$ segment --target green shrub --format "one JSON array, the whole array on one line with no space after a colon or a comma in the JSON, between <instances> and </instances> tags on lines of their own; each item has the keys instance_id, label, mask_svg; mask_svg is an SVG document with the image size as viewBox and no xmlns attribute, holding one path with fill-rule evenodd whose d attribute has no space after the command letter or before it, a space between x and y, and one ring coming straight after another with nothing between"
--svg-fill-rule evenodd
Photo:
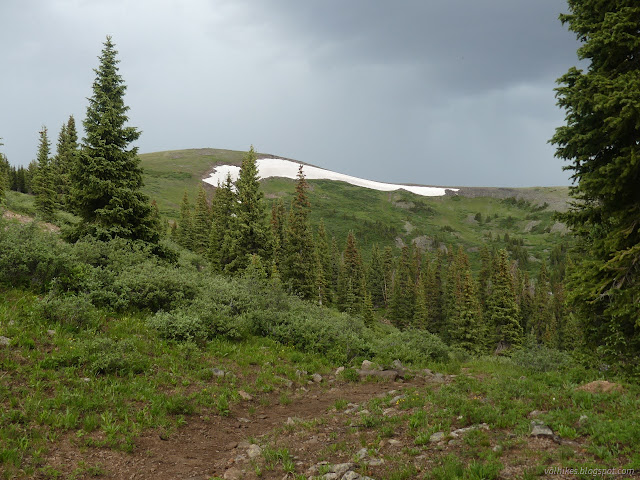
<instances>
[{"instance_id":1,"label":"green shrub","mask_svg":"<svg viewBox=\"0 0 640 480\"><path fill-rule=\"evenodd\" d=\"M63 296L50 294L37 304L35 312L40 318L46 321L57 323L61 325L75 330L96 327L99 320L99 314L87 295L78 295L72 294Z\"/></svg>"},{"instance_id":2,"label":"green shrub","mask_svg":"<svg viewBox=\"0 0 640 480\"><path fill-rule=\"evenodd\" d=\"M450 349L439 337L423 330L406 330L394 332L382 338L377 341L374 348L375 352L383 363L390 364L394 359L398 359L404 363L409 363L419 365L423 364L429 361L448 361L450 354Z\"/></svg>"},{"instance_id":3,"label":"green shrub","mask_svg":"<svg viewBox=\"0 0 640 480\"><path fill-rule=\"evenodd\" d=\"M160 336L166 339L182 342L189 342L202 343L207 337L207 332L201 319L194 315L181 311L175 311L173 312L159 312L149 319L149 324L159 332Z\"/></svg>"},{"instance_id":4,"label":"green shrub","mask_svg":"<svg viewBox=\"0 0 640 480\"><path fill-rule=\"evenodd\" d=\"M129 340L124 340L114 341L113 339L105 337L100 337L83 342L80 348L81 353L80 357L80 361L93 375L104 374L116 374L121 375L141 373L145 371L148 366L148 362L138 351L134 344Z\"/></svg>"},{"instance_id":5,"label":"green shrub","mask_svg":"<svg viewBox=\"0 0 640 480\"><path fill-rule=\"evenodd\" d=\"M514 364L534 372L566 371L577 366L577 364L573 359L569 353L561 351L528 341L524 348L512 352L511 359Z\"/></svg>"},{"instance_id":6,"label":"green shrub","mask_svg":"<svg viewBox=\"0 0 640 480\"><path fill-rule=\"evenodd\" d=\"M78 283L77 277L82 273L78 263L72 254L72 250L70 246L62 242L56 235L41 230L39 226L34 222L24 225L0 221L0 283L16 288L26 288L40 293L48 291L55 279L62 285Z\"/></svg>"}]
</instances>

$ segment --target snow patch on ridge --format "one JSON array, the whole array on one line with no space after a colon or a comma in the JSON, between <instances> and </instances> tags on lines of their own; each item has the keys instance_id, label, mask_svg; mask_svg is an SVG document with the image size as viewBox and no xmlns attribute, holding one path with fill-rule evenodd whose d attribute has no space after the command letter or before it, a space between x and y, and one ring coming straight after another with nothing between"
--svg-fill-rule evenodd
<instances>
[{"instance_id":1,"label":"snow patch on ridge","mask_svg":"<svg viewBox=\"0 0 640 480\"><path fill-rule=\"evenodd\" d=\"M372 181L303 164L303 172L306 178L311 180L318 179L325 179L345 182L357 186L383 191L391 191L403 189L421 196L442 196L446 194L446 190L457 191L459 189L452 188L417 186L394 184ZM256 161L260 178L280 177L296 179L300 163L287 160L270 158L263 158ZM215 168L211 176L203 181L214 186L224 183L229 173L233 181L237 180L240 168L232 165L222 165Z\"/></svg>"}]
</instances>

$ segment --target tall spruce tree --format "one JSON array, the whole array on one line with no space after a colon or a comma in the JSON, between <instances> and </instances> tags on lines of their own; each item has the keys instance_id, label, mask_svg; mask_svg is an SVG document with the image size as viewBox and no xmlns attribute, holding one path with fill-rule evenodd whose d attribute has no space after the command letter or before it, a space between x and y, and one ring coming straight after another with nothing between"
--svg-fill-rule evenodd
<instances>
[{"instance_id":1,"label":"tall spruce tree","mask_svg":"<svg viewBox=\"0 0 640 480\"><path fill-rule=\"evenodd\" d=\"M39 133L40 137L38 151L36 160L37 164L37 169L33 181L33 187L35 198L35 206L38 213L46 221L52 220L56 209L56 194L54 185L53 172L50 155L50 143L48 136L47 128L43 126L42 130Z\"/></svg>"},{"instance_id":2,"label":"tall spruce tree","mask_svg":"<svg viewBox=\"0 0 640 480\"><path fill-rule=\"evenodd\" d=\"M566 111L566 124L556 130L551 142L557 146L556 156L570 163L564 168L571 171L574 185L569 192L575 200L563 218L581 241L581 251L570 281L570 301L579 317L584 319L586 337L591 347L599 346L604 354L640 371L637 360L640 353L640 217L640 130L639 126L640 70L640 35L637 30L640 20L640 3L633 0L568 0L569 13L559 16L581 43L577 56L587 64L586 71L573 67L559 79L560 86L556 89L558 105Z\"/></svg>"},{"instance_id":3,"label":"tall spruce tree","mask_svg":"<svg viewBox=\"0 0 640 480\"><path fill-rule=\"evenodd\" d=\"M58 138L56 155L53 160L54 177L56 181L57 201L62 208L68 209L70 187L70 175L78 156L78 138L74 118L72 114L66 123L62 125Z\"/></svg>"},{"instance_id":4,"label":"tall spruce tree","mask_svg":"<svg viewBox=\"0 0 640 480\"><path fill-rule=\"evenodd\" d=\"M485 337L485 331L482 319L480 303L478 299L475 283L472 279L470 268L464 268L461 272L462 278L460 290L456 299L456 310L449 322L449 337L453 343L470 352L478 353L483 350Z\"/></svg>"},{"instance_id":5,"label":"tall spruce tree","mask_svg":"<svg viewBox=\"0 0 640 480\"><path fill-rule=\"evenodd\" d=\"M214 270L219 272L223 271L225 267L231 260L231 253L230 248L232 233L235 223L235 214L236 198L230 173L228 174L224 183L219 183L213 195L211 208L212 212L212 224L210 236L208 257Z\"/></svg>"},{"instance_id":6,"label":"tall spruce tree","mask_svg":"<svg viewBox=\"0 0 640 480\"><path fill-rule=\"evenodd\" d=\"M244 158L240 169L239 176L236 182L237 198L235 226L231 240L232 259L224 268L230 272L236 272L245 268L249 264L252 254L260 256L264 265L271 260L272 248L272 243L264 209L263 194L260 188L256 153L252 145Z\"/></svg>"},{"instance_id":7,"label":"tall spruce tree","mask_svg":"<svg viewBox=\"0 0 640 480\"><path fill-rule=\"evenodd\" d=\"M0 152L0 203L1 205L6 195L6 191L9 185L9 173L10 171L8 162L6 158L2 152ZM0 137L0 146L3 146L2 140Z\"/></svg>"},{"instance_id":8,"label":"tall spruce tree","mask_svg":"<svg viewBox=\"0 0 640 480\"><path fill-rule=\"evenodd\" d=\"M200 184L197 195L193 220L192 232L193 250L199 253L206 253L209 249L209 244L211 233L212 220L211 209L208 203L206 193L204 186Z\"/></svg>"},{"instance_id":9,"label":"tall spruce tree","mask_svg":"<svg viewBox=\"0 0 640 480\"><path fill-rule=\"evenodd\" d=\"M333 257L327 237L324 223L321 219L317 229L316 246L315 250L318 262L316 275L318 284L324 286L324 296L322 300L322 304L332 304L335 292L333 277Z\"/></svg>"},{"instance_id":10,"label":"tall spruce tree","mask_svg":"<svg viewBox=\"0 0 640 480\"><path fill-rule=\"evenodd\" d=\"M303 166L300 164L297 176L296 194L292 202L286 230L286 237L284 261L284 267L281 272L283 279L290 287L293 292L304 298L316 297L315 286L318 279L316 275L316 259L314 250L313 235L309 219L311 207L307 195L308 186L303 171Z\"/></svg>"},{"instance_id":11,"label":"tall spruce tree","mask_svg":"<svg viewBox=\"0 0 640 480\"><path fill-rule=\"evenodd\" d=\"M272 203L271 219L270 223L271 227L271 232L273 240L273 260L278 267L279 271L282 269L284 262L285 255L286 233L287 226L286 221L286 210L282 199L279 198Z\"/></svg>"},{"instance_id":12,"label":"tall spruce tree","mask_svg":"<svg viewBox=\"0 0 640 480\"><path fill-rule=\"evenodd\" d=\"M366 289L364 270L360 253L357 247L355 236L351 230L348 235L345 249L343 255L338 281L338 309L352 313L361 313L364 305L364 300Z\"/></svg>"},{"instance_id":13,"label":"tall spruce tree","mask_svg":"<svg viewBox=\"0 0 640 480\"><path fill-rule=\"evenodd\" d=\"M394 282L389 312L389 318L396 327L400 328L409 327L413 323L416 303L416 294L415 283L412 268L412 253L410 248L405 245L402 249L401 257L398 264L394 277Z\"/></svg>"},{"instance_id":14,"label":"tall spruce tree","mask_svg":"<svg viewBox=\"0 0 640 480\"><path fill-rule=\"evenodd\" d=\"M513 289L512 275L510 269L510 264L507 251L502 248L498 255L496 264L493 269L492 289L487 306L487 315L492 331L492 347L510 347L522 345L523 333L520 323L520 314Z\"/></svg>"},{"instance_id":15,"label":"tall spruce tree","mask_svg":"<svg viewBox=\"0 0 640 480\"><path fill-rule=\"evenodd\" d=\"M187 249L193 249L194 245L193 236L193 223L192 208L189 199L188 192L185 190L181 204L180 211L180 220L177 229L177 238L178 244Z\"/></svg>"},{"instance_id":16,"label":"tall spruce tree","mask_svg":"<svg viewBox=\"0 0 640 480\"><path fill-rule=\"evenodd\" d=\"M79 215L81 220L75 232L75 237L88 235L105 240L117 237L157 244L159 237L152 220L152 209L148 198L141 191L143 184L141 167L136 148L129 145L140 137L140 132L134 127L126 126L128 106L124 103L125 84L119 73L117 52L109 35L99 58L100 64L95 71L96 77L93 83L93 93L89 100L86 117L83 123L86 135L83 141L82 151L71 172L71 201L74 211Z\"/></svg>"},{"instance_id":17,"label":"tall spruce tree","mask_svg":"<svg viewBox=\"0 0 640 480\"><path fill-rule=\"evenodd\" d=\"M370 259L367 271L367 285L371 300L373 306L377 308L383 307L385 303L385 274L383 260L378 245L376 243L372 246Z\"/></svg>"}]
</instances>

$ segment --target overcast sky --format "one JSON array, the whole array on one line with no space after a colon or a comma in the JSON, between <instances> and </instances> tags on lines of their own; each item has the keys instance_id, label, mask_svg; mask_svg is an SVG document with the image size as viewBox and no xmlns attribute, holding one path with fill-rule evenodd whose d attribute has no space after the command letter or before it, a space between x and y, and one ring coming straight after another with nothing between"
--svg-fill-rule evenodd
<instances>
[{"instance_id":1,"label":"overcast sky","mask_svg":"<svg viewBox=\"0 0 640 480\"><path fill-rule=\"evenodd\" d=\"M246 150L252 143L259 151L301 160L327 169L380 181L453 186L524 186L569 184L568 177L548 140L564 121L564 113L555 106L554 81L576 63L577 40L556 18L567 8L563 0L22 0L0 0L0 136L5 144L2 148L12 164L26 164L35 157L41 124L48 127L54 148L60 127L72 113L81 127L105 35L112 35L121 60L120 71L128 87L125 101L130 107L130 124L141 129L140 152L209 147Z\"/></svg>"}]
</instances>

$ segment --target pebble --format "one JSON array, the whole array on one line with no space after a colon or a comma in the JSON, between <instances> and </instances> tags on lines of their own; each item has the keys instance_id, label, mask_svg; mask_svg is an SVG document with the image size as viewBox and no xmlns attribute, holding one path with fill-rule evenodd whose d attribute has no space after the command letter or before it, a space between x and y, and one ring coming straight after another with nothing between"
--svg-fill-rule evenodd
<instances>
[{"instance_id":1,"label":"pebble","mask_svg":"<svg viewBox=\"0 0 640 480\"><path fill-rule=\"evenodd\" d=\"M444 432L437 432L431 435L429 440L431 443L435 443L441 441L445 436Z\"/></svg>"},{"instance_id":2,"label":"pebble","mask_svg":"<svg viewBox=\"0 0 640 480\"><path fill-rule=\"evenodd\" d=\"M240 390L239 389L238 394L242 399L249 401L253 399L253 397L249 394L246 392L242 390Z\"/></svg>"},{"instance_id":3,"label":"pebble","mask_svg":"<svg viewBox=\"0 0 640 480\"><path fill-rule=\"evenodd\" d=\"M9 338L4 336L0 336L0 346L9 346L10 344L10 340Z\"/></svg>"},{"instance_id":4,"label":"pebble","mask_svg":"<svg viewBox=\"0 0 640 480\"><path fill-rule=\"evenodd\" d=\"M312 376L313 383L320 383L323 381L323 377L320 374L316 373Z\"/></svg>"},{"instance_id":5,"label":"pebble","mask_svg":"<svg viewBox=\"0 0 640 480\"><path fill-rule=\"evenodd\" d=\"M262 450L259 446L255 444L251 444L248 449L247 452L248 457L251 459L255 458L261 455L262 454Z\"/></svg>"}]
</instances>

